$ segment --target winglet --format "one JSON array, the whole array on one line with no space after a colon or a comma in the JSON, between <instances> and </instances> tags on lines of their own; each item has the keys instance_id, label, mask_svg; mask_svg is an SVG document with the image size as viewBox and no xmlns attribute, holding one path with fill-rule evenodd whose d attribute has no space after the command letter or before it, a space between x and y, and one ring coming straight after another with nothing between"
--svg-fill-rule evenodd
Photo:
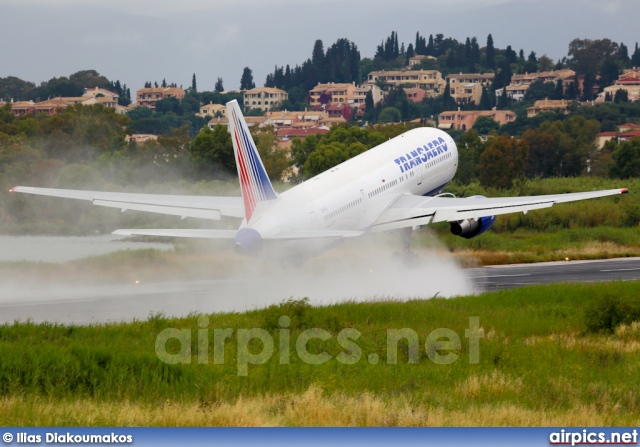
<instances>
[{"instance_id":1,"label":"winglet","mask_svg":"<svg viewBox=\"0 0 640 447\"><path fill-rule=\"evenodd\" d=\"M269 179L256 147L237 101L233 100L227 103L227 111L238 173L245 209L246 220L249 222L258 203L269 200L277 200L277 195Z\"/></svg>"},{"instance_id":2,"label":"winglet","mask_svg":"<svg viewBox=\"0 0 640 447\"><path fill-rule=\"evenodd\" d=\"M11 192L15 192L18 187L19 186L15 186L13 187L8 191Z\"/></svg>"},{"instance_id":3,"label":"winglet","mask_svg":"<svg viewBox=\"0 0 640 447\"><path fill-rule=\"evenodd\" d=\"M628 194L629 192L627 188L622 188L621 190L620 188L619 194Z\"/></svg>"}]
</instances>

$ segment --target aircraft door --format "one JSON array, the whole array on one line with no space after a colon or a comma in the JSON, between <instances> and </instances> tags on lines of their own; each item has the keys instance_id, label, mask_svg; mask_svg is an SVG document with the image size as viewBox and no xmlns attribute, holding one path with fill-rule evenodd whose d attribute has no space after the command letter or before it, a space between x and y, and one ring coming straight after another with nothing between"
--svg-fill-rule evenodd
<instances>
[{"instance_id":1,"label":"aircraft door","mask_svg":"<svg viewBox=\"0 0 640 447\"><path fill-rule=\"evenodd\" d=\"M361 195L361 199L363 204L363 210L366 211L367 211L367 196L364 190L362 188L360 191Z\"/></svg>"},{"instance_id":2,"label":"aircraft door","mask_svg":"<svg viewBox=\"0 0 640 447\"><path fill-rule=\"evenodd\" d=\"M317 215L315 211L311 211L310 214L310 216L311 222L314 228L320 227L319 226L319 221Z\"/></svg>"}]
</instances>

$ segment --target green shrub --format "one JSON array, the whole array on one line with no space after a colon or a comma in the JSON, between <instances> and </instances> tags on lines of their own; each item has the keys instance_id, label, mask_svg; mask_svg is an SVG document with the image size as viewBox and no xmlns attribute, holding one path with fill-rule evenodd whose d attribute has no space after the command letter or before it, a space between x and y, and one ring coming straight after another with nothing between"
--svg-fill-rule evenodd
<instances>
[{"instance_id":1,"label":"green shrub","mask_svg":"<svg viewBox=\"0 0 640 447\"><path fill-rule=\"evenodd\" d=\"M640 303L622 299L616 296L607 294L596 300L585 310L585 323L588 332L601 332L612 333L619 324L626 324L640 320Z\"/></svg>"}]
</instances>

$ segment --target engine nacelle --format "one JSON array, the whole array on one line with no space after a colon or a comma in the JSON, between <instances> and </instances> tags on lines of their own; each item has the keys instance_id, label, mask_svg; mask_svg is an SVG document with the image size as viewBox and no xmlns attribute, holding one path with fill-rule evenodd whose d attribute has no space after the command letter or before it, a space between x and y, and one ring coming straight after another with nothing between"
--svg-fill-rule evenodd
<instances>
[{"instance_id":1,"label":"engine nacelle","mask_svg":"<svg viewBox=\"0 0 640 447\"><path fill-rule=\"evenodd\" d=\"M235 248L237 253L250 256L258 256L262 249L262 238L259 232L250 228L243 228L238 231L235 237Z\"/></svg>"},{"instance_id":2,"label":"engine nacelle","mask_svg":"<svg viewBox=\"0 0 640 447\"><path fill-rule=\"evenodd\" d=\"M467 239L470 239L480 235L489 229L494 225L496 219L495 215L491 216L461 220L456 222L450 222L451 229L451 233L457 236L463 237ZM473 196L473 198L486 198L483 196Z\"/></svg>"}]
</instances>

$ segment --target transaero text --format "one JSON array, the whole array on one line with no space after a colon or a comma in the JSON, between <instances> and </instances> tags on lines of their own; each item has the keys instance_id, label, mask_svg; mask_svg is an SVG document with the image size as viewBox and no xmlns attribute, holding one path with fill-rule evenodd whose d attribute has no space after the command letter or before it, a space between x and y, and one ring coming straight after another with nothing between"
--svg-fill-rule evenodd
<instances>
[{"instance_id":1,"label":"transaero text","mask_svg":"<svg viewBox=\"0 0 640 447\"><path fill-rule=\"evenodd\" d=\"M448 151L448 148L443 138L439 136L439 138L428 143L421 147L419 147L403 156L396 159L394 161L399 167L402 173L403 173L433 158L437 157L441 154Z\"/></svg>"}]
</instances>

